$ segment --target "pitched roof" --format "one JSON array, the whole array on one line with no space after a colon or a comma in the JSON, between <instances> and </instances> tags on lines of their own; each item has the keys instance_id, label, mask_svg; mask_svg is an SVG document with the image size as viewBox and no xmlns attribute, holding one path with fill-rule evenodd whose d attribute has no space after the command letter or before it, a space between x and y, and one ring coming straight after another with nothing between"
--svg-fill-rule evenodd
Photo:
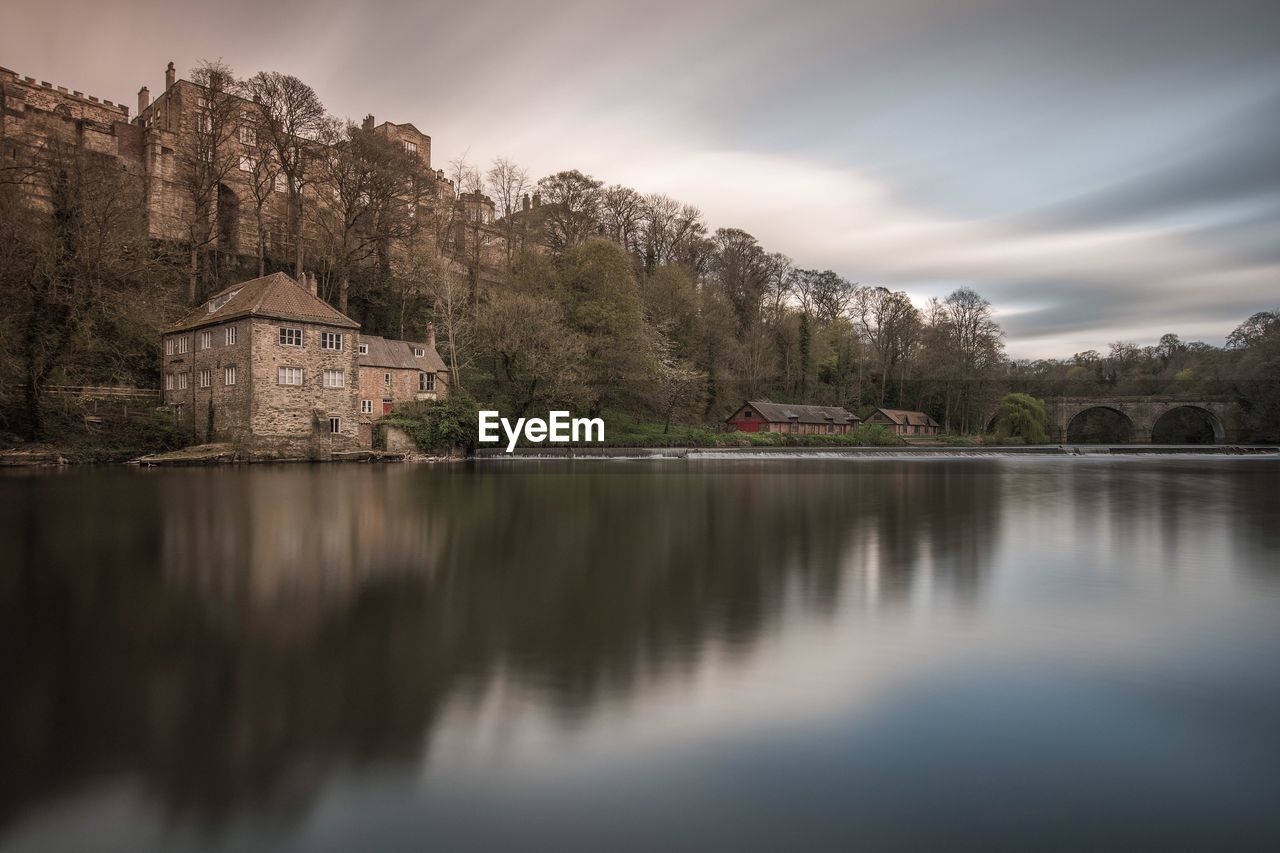
<instances>
[{"instance_id":1,"label":"pitched roof","mask_svg":"<svg viewBox=\"0 0 1280 853\"><path fill-rule=\"evenodd\" d=\"M359 355L359 366L364 367L375 367L422 370L430 372L445 371L446 367L435 348L423 342L413 342L389 339L371 335L360 335L360 344L367 347L367 353ZM424 355L420 357L414 355L413 351L415 347L424 349Z\"/></svg>"},{"instance_id":2,"label":"pitched roof","mask_svg":"<svg viewBox=\"0 0 1280 853\"><path fill-rule=\"evenodd\" d=\"M925 413L917 411L878 408L876 412L898 425L911 425L940 426L937 422Z\"/></svg>"},{"instance_id":3,"label":"pitched roof","mask_svg":"<svg viewBox=\"0 0 1280 853\"><path fill-rule=\"evenodd\" d=\"M336 310L286 274L277 272L225 288L190 311L166 331L172 332L183 331L242 317L261 317L321 324L356 329L360 328L358 323Z\"/></svg>"},{"instance_id":4,"label":"pitched roof","mask_svg":"<svg viewBox=\"0 0 1280 853\"><path fill-rule=\"evenodd\" d=\"M775 423L784 423L794 421L800 423L825 424L857 424L861 419L841 407L783 404L779 404L766 401L748 401L745 405L757 410L765 420Z\"/></svg>"}]
</instances>

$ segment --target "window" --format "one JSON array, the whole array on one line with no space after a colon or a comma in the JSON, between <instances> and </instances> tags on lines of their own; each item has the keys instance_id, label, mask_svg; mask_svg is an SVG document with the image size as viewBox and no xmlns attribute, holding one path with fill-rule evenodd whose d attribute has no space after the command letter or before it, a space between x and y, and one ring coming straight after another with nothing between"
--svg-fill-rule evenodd
<instances>
[{"instance_id":1,"label":"window","mask_svg":"<svg viewBox=\"0 0 1280 853\"><path fill-rule=\"evenodd\" d=\"M414 347L414 356L419 358L424 357L425 353L424 349L420 347Z\"/></svg>"},{"instance_id":2,"label":"window","mask_svg":"<svg viewBox=\"0 0 1280 853\"><path fill-rule=\"evenodd\" d=\"M238 139L241 144L249 146L256 146L256 132L253 127L242 124L238 129Z\"/></svg>"},{"instance_id":3,"label":"window","mask_svg":"<svg viewBox=\"0 0 1280 853\"><path fill-rule=\"evenodd\" d=\"M165 340L165 355L173 355L175 351L175 338L169 338Z\"/></svg>"},{"instance_id":4,"label":"window","mask_svg":"<svg viewBox=\"0 0 1280 853\"><path fill-rule=\"evenodd\" d=\"M179 391L189 388L189 372L185 372L177 374L177 383Z\"/></svg>"},{"instance_id":5,"label":"window","mask_svg":"<svg viewBox=\"0 0 1280 853\"><path fill-rule=\"evenodd\" d=\"M236 326L230 326L225 329L225 344L229 346L237 344L238 330Z\"/></svg>"},{"instance_id":6,"label":"window","mask_svg":"<svg viewBox=\"0 0 1280 853\"><path fill-rule=\"evenodd\" d=\"M174 374L170 373L166 373L164 379L165 390L170 391L174 390Z\"/></svg>"},{"instance_id":7,"label":"window","mask_svg":"<svg viewBox=\"0 0 1280 853\"><path fill-rule=\"evenodd\" d=\"M176 339L176 352L179 354L184 354L189 351L190 339L184 335Z\"/></svg>"},{"instance_id":8,"label":"window","mask_svg":"<svg viewBox=\"0 0 1280 853\"><path fill-rule=\"evenodd\" d=\"M199 117L198 127L200 132L208 134L212 132L212 117L206 114Z\"/></svg>"},{"instance_id":9,"label":"window","mask_svg":"<svg viewBox=\"0 0 1280 853\"><path fill-rule=\"evenodd\" d=\"M320 341L321 349L331 350L342 351L342 333L321 332L320 337Z\"/></svg>"},{"instance_id":10,"label":"window","mask_svg":"<svg viewBox=\"0 0 1280 853\"><path fill-rule=\"evenodd\" d=\"M199 110L200 109L209 109L210 105L210 102L208 98L204 96L200 96L197 100Z\"/></svg>"},{"instance_id":11,"label":"window","mask_svg":"<svg viewBox=\"0 0 1280 853\"><path fill-rule=\"evenodd\" d=\"M384 386L390 387L392 382L392 374L389 372L384 372Z\"/></svg>"},{"instance_id":12,"label":"window","mask_svg":"<svg viewBox=\"0 0 1280 853\"><path fill-rule=\"evenodd\" d=\"M287 192L288 188L287 179L283 173L277 173L274 178L274 190L277 192Z\"/></svg>"},{"instance_id":13,"label":"window","mask_svg":"<svg viewBox=\"0 0 1280 853\"><path fill-rule=\"evenodd\" d=\"M225 367L224 372L224 385L228 386L232 386L236 385L237 377L237 369L235 365Z\"/></svg>"},{"instance_id":14,"label":"window","mask_svg":"<svg viewBox=\"0 0 1280 853\"><path fill-rule=\"evenodd\" d=\"M418 147L416 143L408 140L401 141L405 152L414 155L418 154Z\"/></svg>"},{"instance_id":15,"label":"window","mask_svg":"<svg viewBox=\"0 0 1280 853\"><path fill-rule=\"evenodd\" d=\"M242 155L239 159L239 169L244 172L252 172L254 168L254 163L252 158L248 156Z\"/></svg>"},{"instance_id":16,"label":"window","mask_svg":"<svg viewBox=\"0 0 1280 853\"><path fill-rule=\"evenodd\" d=\"M750 419L753 417L752 410L746 409L743 414L743 419Z\"/></svg>"},{"instance_id":17,"label":"window","mask_svg":"<svg viewBox=\"0 0 1280 853\"><path fill-rule=\"evenodd\" d=\"M361 400L361 414L372 414L373 408L373 400Z\"/></svg>"},{"instance_id":18,"label":"window","mask_svg":"<svg viewBox=\"0 0 1280 853\"><path fill-rule=\"evenodd\" d=\"M341 419L338 417L329 417L329 429L330 433L335 434L339 433L341 430Z\"/></svg>"},{"instance_id":19,"label":"window","mask_svg":"<svg viewBox=\"0 0 1280 853\"><path fill-rule=\"evenodd\" d=\"M419 372L419 391L435 391L435 373Z\"/></svg>"},{"instance_id":20,"label":"window","mask_svg":"<svg viewBox=\"0 0 1280 853\"><path fill-rule=\"evenodd\" d=\"M303 345L303 333L302 329L281 327L279 334L279 341L281 345L300 347Z\"/></svg>"},{"instance_id":21,"label":"window","mask_svg":"<svg viewBox=\"0 0 1280 853\"><path fill-rule=\"evenodd\" d=\"M291 367L280 367L278 375L278 384L282 385L301 386L303 383L303 372L301 368Z\"/></svg>"},{"instance_id":22,"label":"window","mask_svg":"<svg viewBox=\"0 0 1280 853\"><path fill-rule=\"evenodd\" d=\"M208 304L208 309L209 313L214 313L226 304L239 293L238 289L220 295L211 300Z\"/></svg>"},{"instance_id":23,"label":"window","mask_svg":"<svg viewBox=\"0 0 1280 853\"><path fill-rule=\"evenodd\" d=\"M368 355L368 344L362 343L358 345L358 355Z\"/></svg>"},{"instance_id":24,"label":"window","mask_svg":"<svg viewBox=\"0 0 1280 853\"><path fill-rule=\"evenodd\" d=\"M198 379L199 387L203 388L207 388L211 386L211 370L207 368L199 370Z\"/></svg>"},{"instance_id":25,"label":"window","mask_svg":"<svg viewBox=\"0 0 1280 853\"><path fill-rule=\"evenodd\" d=\"M345 378L343 370L333 370L327 369L323 371L322 381L325 388L341 388L345 387Z\"/></svg>"},{"instance_id":26,"label":"window","mask_svg":"<svg viewBox=\"0 0 1280 853\"><path fill-rule=\"evenodd\" d=\"M206 350L212 347L212 331L203 331L200 335L200 343L199 348L202 350Z\"/></svg>"}]
</instances>

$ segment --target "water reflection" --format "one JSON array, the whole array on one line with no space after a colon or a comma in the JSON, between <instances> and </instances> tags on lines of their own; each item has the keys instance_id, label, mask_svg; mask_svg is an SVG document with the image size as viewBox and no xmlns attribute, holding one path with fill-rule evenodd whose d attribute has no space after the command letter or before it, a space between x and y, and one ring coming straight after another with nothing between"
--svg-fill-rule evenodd
<instances>
[{"instance_id":1,"label":"water reflection","mask_svg":"<svg viewBox=\"0 0 1280 853\"><path fill-rule=\"evenodd\" d=\"M1246 541L1215 540L1253 553L1278 546L1274 495L1258 500L1277 469L1224 470L1206 461L1180 476L1161 466L977 462L788 463L518 465L465 468L297 467L149 472L93 471L0 480L0 535L11 560L0 575L0 644L5 649L0 714L0 832L47 803L111 778L131 778L168 821L216 829L247 813L290 823L306 814L329 781L357 767L412 769L430 763L434 729L460 707L478 710L490 699L495 676L519 685L557 725L572 733L603 705L638 707L659 688L689 684L706 668L746 665L762 644L798 621L861 620L918 609L981 613L995 567L1004 566L1016 582L1036 554L1102 542L1116 565L1183 565L1172 555L1219 522Z\"/></svg>"}]
</instances>

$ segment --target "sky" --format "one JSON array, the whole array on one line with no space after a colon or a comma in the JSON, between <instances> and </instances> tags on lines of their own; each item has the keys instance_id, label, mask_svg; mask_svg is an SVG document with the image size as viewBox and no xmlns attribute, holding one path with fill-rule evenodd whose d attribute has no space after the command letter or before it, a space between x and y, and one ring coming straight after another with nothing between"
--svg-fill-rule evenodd
<instances>
[{"instance_id":1,"label":"sky","mask_svg":"<svg viewBox=\"0 0 1280 853\"><path fill-rule=\"evenodd\" d=\"M970 285L994 303L1013 358L1061 357L1121 340L1150 344L1167 332L1217 345L1250 313L1280 307L1280 8L1276 0L898 0L894 2L721 0L389 2L93 2L50 0L9 9L0 33L0 66L132 106L140 85L159 92L168 60L184 74L201 59L222 59L242 75L269 69L295 74L312 85L333 114L411 123L432 137L434 167L462 155L482 167L501 155L525 166L535 178L569 167L646 192L664 192L701 209L710 227L740 227L805 268L830 268L853 281L905 290L918 302Z\"/></svg>"}]
</instances>

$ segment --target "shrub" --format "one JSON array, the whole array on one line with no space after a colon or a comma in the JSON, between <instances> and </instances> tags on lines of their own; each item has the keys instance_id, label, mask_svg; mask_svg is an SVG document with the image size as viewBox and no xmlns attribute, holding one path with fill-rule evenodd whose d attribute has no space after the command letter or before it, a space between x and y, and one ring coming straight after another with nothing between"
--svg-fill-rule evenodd
<instances>
[{"instance_id":1,"label":"shrub","mask_svg":"<svg viewBox=\"0 0 1280 853\"><path fill-rule=\"evenodd\" d=\"M412 439L419 450L428 453L446 453L458 448L469 452L474 449L478 434L478 409L476 401L466 394L456 393L442 400L413 402L400 406L379 422L379 426L394 426L401 429ZM376 441L385 447L385 432L380 428Z\"/></svg>"}]
</instances>

